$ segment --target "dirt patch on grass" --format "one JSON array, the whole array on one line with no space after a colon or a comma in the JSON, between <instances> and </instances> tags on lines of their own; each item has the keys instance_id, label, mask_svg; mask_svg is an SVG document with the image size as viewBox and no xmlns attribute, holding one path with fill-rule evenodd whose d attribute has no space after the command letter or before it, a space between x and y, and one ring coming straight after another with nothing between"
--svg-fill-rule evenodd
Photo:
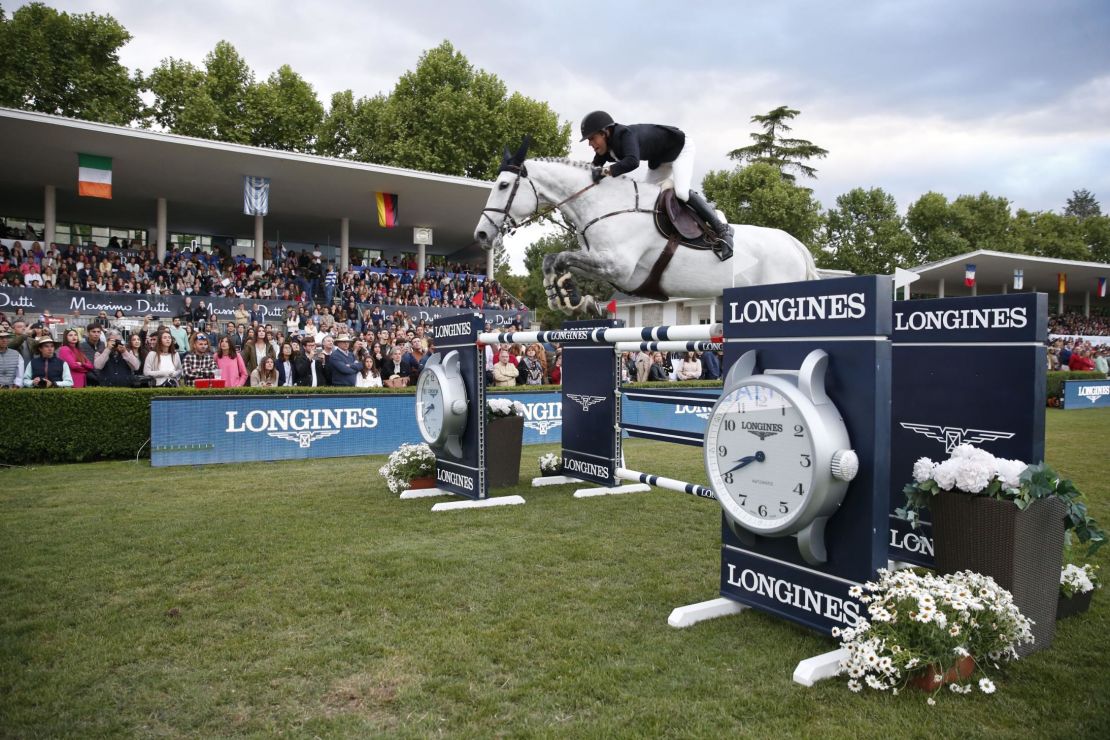
<instances>
[{"instance_id":1,"label":"dirt patch on grass","mask_svg":"<svg viewBox=\"0 0 1110 740\"><path fill-rule=\"evenodd\" d=\"M402 692L417 680L405 670L398 659L391 659L367 671L359 672L336 680L322 698L325 716L332 717L344 714L353 714L379 727L392 727L398 725L398 701Z\"/></svg>"}]
</instances>

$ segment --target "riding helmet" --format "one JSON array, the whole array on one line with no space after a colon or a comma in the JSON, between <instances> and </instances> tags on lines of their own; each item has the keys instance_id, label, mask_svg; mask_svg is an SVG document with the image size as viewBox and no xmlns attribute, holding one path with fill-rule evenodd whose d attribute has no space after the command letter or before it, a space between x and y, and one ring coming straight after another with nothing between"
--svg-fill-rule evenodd
<instances>
[{"instance_id":1,"label":"riding helmet","mask_svg":"<svg viewBox=\"0 0 1110 740\"><path fill-rule=\"evenodd\" d=\"M581 141L585 141L589 136L610 126L614 125L615 121L607 112L598 110L591 112L584 117L580 126L582 137Z\"/></svg>"}]
</instances>

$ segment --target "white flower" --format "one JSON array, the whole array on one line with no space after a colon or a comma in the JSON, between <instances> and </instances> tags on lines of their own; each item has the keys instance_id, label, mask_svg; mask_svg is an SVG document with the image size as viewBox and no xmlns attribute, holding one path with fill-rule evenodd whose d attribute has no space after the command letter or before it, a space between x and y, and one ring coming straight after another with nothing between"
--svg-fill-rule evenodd
<instances>
[{"instance_id":1,"label":"white flower","mask_svg":"<svg viewBox=\"0 0 1110 740\"><path fill-rule=\"evenodd\" d=\"M957 473L962 465L961 459L951 458L935 466L933 473L933 478L943 490L950 491L955 486Z\"/></svg>"},{"instance_id":2,"label":"white flower","mask_svg":"<svg viewBox=\"0 0 1110 740\"><path fill-rule=\"evenodd\" d=\"M861 683L858 680L852 679L848 681L848 686L850 690L857 693L861 691L862 687Z\"/></svg>"},{"instance_id":3,"label":"white flower","mask_svg":"<svg viewBox=\"0 0 1110 740\"><path fill-rule=\"evenodd\" d=\"M960 490L972 493L979 493L989 485L995 474L993 460L989 462L970 458L964 460L957 470L955 481L956 485Z\"/></svg>"},{"instance_id":4,"label":"white flower","mask_svg":"<svg viewBox=\"0 0 1110 740\"><path fill-rule=\"evenodd\" d=\"M992 681L987 678L982 678L979 682L979 686L980 690L984 693L990 694L995 692L996 688Z\"/></svg>"},{"instance_id":5,"label":"white flower","mask_svg":"<svg viewBox=\"0 0 1110 740\"><path fill-rule=\"evenodd\" d=\"M926 457L922 457L917 460L913 467L913 474L914 480L918 483L923 483L929 480L932 476L933 470L936 464L930 459Z\"/></svg>"},{"instance_id":6,"label":"white flower","mask_svg":"<svg viewBox=\"0 0 1110 740\"><path fill-rule=\"evenodd\" d=\"M970 655L969 651L965 648L961 646L957 646L957 647L953 649L954 654L960 657L967 657Z\"/></svg>"},{"instance_id":7,"label":"white flower","mask_svg":"<svg viewBox=\"0 0 1110 740\"><path fill-rule=\"evenodd\" d=\"M853 585L855 586L850 587L848 593L852 598L858 598L863 595L863 591L861 587L857 585Z\"/></svg>"},{"instance_id":8,"label":"white flower","mask_svg":"<svg viewBox=\"0 0 1110 740\"><path fill-rule=\"evenodd\" d=\"M998 477L1002 482L1003 486L1009 489L1016 489L1020 487L1020 477L1027 466L1025 462L1018 460L1012 460L999 458L995 460Z\"/></svg>"},{"instance_id":9,"label":"white flower","mask_svg":"<svg viewBox=\"0 0 1110 740\"><path fill-rule=\"evenodd\" d=\"M927 700L927 704L930 706L934 706L936 703L934 698L930 696Z\"/></svg>"}]
</instances>

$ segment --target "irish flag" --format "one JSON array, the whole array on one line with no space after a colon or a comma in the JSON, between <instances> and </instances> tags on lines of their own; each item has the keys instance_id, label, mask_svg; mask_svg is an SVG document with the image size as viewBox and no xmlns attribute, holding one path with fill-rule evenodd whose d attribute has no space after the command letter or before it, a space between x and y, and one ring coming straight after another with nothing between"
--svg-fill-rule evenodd
<instances>
[{"instance_id":1,"label":"irish flag","mask_svg":"<svg viewBox=\"0 0 1110 740\"><path fill-rule=\"evenodd\" d=\"M398 194L375 192L379 226L383 228L393 228L397 226L398 220Z\"/></svg>"},{"instance_id":2,"label":"irish flag","mask_svg":"<svg viewBox=\"0 0 1110 740\"><path fill-rule=\"evenodd\" d=\"M79 173L78 196L112 199L112 158L78 153Z\"/></svg>"}]
</instances>

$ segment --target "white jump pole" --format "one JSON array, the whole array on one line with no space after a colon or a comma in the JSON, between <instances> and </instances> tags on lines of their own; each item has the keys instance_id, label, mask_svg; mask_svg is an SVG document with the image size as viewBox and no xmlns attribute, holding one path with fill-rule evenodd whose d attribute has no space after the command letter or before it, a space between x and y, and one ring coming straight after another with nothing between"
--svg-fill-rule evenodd
<instances>
[{"instance_id":1,"label":"white jump pole","mask_svg":"<svg viewBox=\"0 0 1110 740\"><path fill-rule=\"evenodd\" d=\"M479 334L478 341L484 344L510 344L515 343L526 344L550 342L589 342L597 344L622 342L665 341L707 341L723 335L723 325L719 324L584 329L566 329L530 332L515 332L501 333L487 332Z\"/></svg>"}]
</instances>

